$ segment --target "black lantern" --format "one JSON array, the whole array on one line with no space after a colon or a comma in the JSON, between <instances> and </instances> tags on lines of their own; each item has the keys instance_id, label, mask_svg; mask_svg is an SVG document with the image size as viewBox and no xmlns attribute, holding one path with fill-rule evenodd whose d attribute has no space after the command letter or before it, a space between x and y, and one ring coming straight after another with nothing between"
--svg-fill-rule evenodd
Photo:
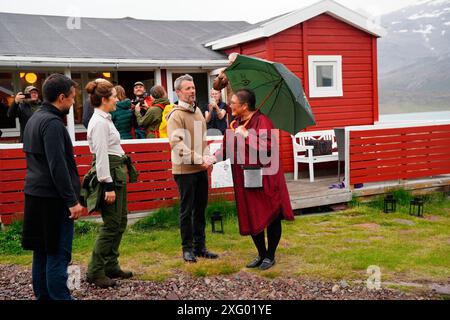
<instances>
[{"instance_id":1,"label":"black lantern","mask_svg":"<svg viewBox=\"0 0 450 320\"><path fill-rule=\"evenodd\" d=\"M222 215L220 211L216 211L212 214L211 218L212 232L215 233L224 233L223 222ZM217 228L216 226L216 222L218 225L220 221L220 228Z\"/></svg>"},{"instance_id":2,"label":"black lantern","mask_svg":"<svg viewBox=\"0 0 450 320\"><path fill-rule=\"evenodd\" d=\"M384 201L384 213L396 212L396 201L393 195L394 194L389 194L385 196Z\"/></svg>"},{"instance_id":3,"label":"black lantern","mask_svg":"<svg viewBox=\"0 0 450 320\"><path fill-rule=\"evenodd\" d=\"M415 197L414 199L410 201L410 207L409 214L412 215L423 216L424 205L424 201L423 198L419 197Z\"/></svg>"}]
</instances>

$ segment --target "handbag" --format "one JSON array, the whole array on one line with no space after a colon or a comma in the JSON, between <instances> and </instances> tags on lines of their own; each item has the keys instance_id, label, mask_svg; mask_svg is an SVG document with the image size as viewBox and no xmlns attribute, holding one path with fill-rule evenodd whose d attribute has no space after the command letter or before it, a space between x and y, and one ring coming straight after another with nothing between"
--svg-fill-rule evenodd
<instances>
[{"instance_id":1,"label":"handbag","mask_svg":"<svg viewBox=\"0 0 450 320\"><path fill-rule=\"evenodd\" d=\"M243 169L244 177L244 188L254 189L257 188L262 188L263 186L263 168L261 167L247 167L243 166L242 169Z\"/></svg>"},{"instance_id":2,"label":"handbag","mask_svg":"<svg viewBox=\"0 0 450 320\"><path fill-rule=\"evenodd\" d=\"M332 153L332 140L319 140L307 139L309 140L305 140L305 145L308 146L312 146L314 147L313 152L313 156L327 155L331 155Z\"/></svg>"}]
</instances>

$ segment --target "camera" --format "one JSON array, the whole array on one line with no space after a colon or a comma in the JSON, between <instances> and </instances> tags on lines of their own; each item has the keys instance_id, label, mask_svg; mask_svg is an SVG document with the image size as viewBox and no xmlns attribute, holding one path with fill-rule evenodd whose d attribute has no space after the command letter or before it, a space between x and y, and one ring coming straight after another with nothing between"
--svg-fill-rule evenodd
<instances>
[{"instance_id":1,"label":"camera","mask_svg":"<svg viewBox=\"0 0 450 320\"><path fill-rule=\"evenodd\" d=\"M136 99L131 100L131 102L133 105L137 105L139 103L141 107L143 105L144 101L149 95L147 92L144 92L143 96L139 97L134 98Z\"/></svg>"},{"instance_id":2,"label":"camera","mask_svg":"<svg viewBox=\"0 0 450 320\"><path fill-rule=\"evenodd\" d=\"M22 94L24 95L24 99L31 99L31 94L29 93L24 93L26 94Z\"/></svg>"}]
</instances>

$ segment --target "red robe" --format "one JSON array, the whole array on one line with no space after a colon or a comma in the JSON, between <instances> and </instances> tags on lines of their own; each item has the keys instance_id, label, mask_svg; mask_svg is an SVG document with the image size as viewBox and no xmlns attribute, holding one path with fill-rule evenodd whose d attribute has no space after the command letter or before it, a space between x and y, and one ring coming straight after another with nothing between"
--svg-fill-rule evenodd
<instances>
[{"instance_id":1,"label":"red robe","mask_svg":"<svg viewBox=\"0 0 450 320\"><path fill-rule=\"evenodd\" d=\"M228 129L223 142L222 148L216 152L215 156L220 161L227 159L227 150L234 149L233 155L229 154L232 158L232 173L239 225L240 235L255 235L261 232L269 226L281 213L286 220L294 220L294 217L288 191L280 158L278 141L271 141L271 130L274 129L272 122L268 117L259 112L256 112L246 127L247 130L254 129L259 137L266 137L262 139L245 139L245 165L251 166L250 161L249 152L250 148L266 151L278 152L279 169L274 175L263 175L263 188L254 189L244 188L244 175L242 165L237 162L237 150L236 135L231 129ZM242 124L238 118L233 126L236 128ZM260 131L262 129L267 129L267 135ZM260 160L258 155L258 164L261 164Z\"/></svg>"}]
</instances>

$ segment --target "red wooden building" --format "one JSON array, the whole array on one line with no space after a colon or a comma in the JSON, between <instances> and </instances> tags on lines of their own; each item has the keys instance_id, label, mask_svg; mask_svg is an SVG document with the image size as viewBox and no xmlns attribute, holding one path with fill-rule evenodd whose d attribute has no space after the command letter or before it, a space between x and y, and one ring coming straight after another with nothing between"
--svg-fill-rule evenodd
<instances>
[{"instance_id":1,"label":"red wooden building","mask_svg":"<svg viewBox=\"0 0 450 320\"><path fill-rule=\"evenodd\" d=\"M283 63L300 78L316 119L317 125L306 129L311 131L331 129L339 127L374 124L378 119L377 38L383 34L384 30L374 24L367 18L333 1L325 0L310 6L258 24L244 32L208 43L213 50L223 50L227 53L235 52ZM286 172L293 172L292 142L289 135L285 133L282 137L283 166Z\"/></svg>"}]
</instances>

